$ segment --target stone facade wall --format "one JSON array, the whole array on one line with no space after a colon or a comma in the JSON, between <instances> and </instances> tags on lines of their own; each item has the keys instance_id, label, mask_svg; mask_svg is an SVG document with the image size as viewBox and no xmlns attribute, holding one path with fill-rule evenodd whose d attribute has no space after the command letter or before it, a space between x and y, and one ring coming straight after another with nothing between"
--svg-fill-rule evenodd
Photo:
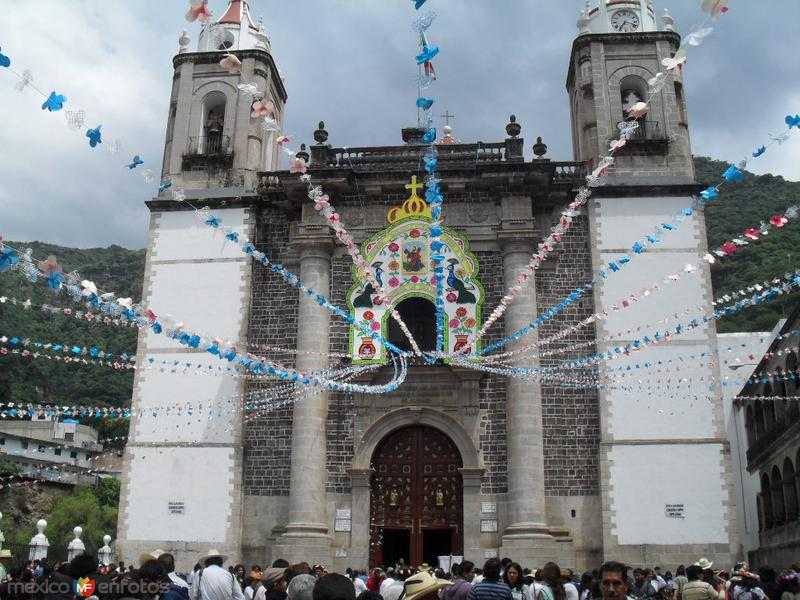
<instances>
[{"instance_id":1,"label":"stone facade wall","mask_svg":"<svg viewBox=\"0 0 800 600\"><path fill-rule=\"evenodd\" d=\"M542 385L545 484L546 496L571 496L594 495L599 494L599 462L600 419L597 392L593 390ZM545 268L537 274L537 305L540 312L556 304L578 287L583 287L592 277L592 271L588 219L584 216L576 219L559 248L559 253L554 269ZM590 316L593 311L593 296L589 292L579 301L566 308L559 316L542 324L539 333L540 339L544 339ZM541 348L545 352L585 342L593 342L595 338L595 327L591 325L577 330L561 340ZM571 351L540 358L541 367L555 366L566 360L595 353L594 343Z\"/></svg>"},{"instance_id":2,"label":"stone facade wall","mask_svg":"<svg viewBox=\"0 0 800 600\"><path fill-rule=\"evenodd\" d=\"M244 486L246 495L289 496L291 458L292 406L288 405L265 412L255 413L245 419L244 451ZM294 365L294 356L287 353L264 352L262 346L266 344L288 348L296 347L298 304L298 292L286 285L283 279L268 269L253 263L253 283L248 338L253 350L288 365ZM286 258L288 250L290 224L280 211L266 208L258 213L254 245L276 263ZM248 394L262 390L266 391L275 385L250 382L247 386Z\"/></svg>"},{"instance_id":3,"label":"stone facade wall","mask_svg":"<svg viewBox=\"0 0 800 600\"><path fill-rule=\"evenodd\" d=\"M481 492L485 494L501 494L507 492L506 398L506 382L504 377L499 375L488 375L480 381L479 398L480 422L480 448L486 470L481 479ZM483 310L483 319L497 305L504 294L504 275L502 254L498 251L475 252L480 268L478 276L485 289L486 298ZM482 340L484 347L500 340L504 333L504 319L500 318Z\"/></svg>"}]
</instances>

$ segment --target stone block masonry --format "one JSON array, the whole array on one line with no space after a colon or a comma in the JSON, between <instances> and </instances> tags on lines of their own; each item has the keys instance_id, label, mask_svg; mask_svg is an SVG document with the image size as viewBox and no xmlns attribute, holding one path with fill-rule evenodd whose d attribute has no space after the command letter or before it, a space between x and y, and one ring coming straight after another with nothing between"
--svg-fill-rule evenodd
<instances>
[{"instance_id":1,"label":"stone block masonry","mask_svg":"<svg viewBox=\"0 0 800 600\"><path fill-rule=\"evenodd\" d=\"M289 496L291 456L292 409L290 405L265 412L258 412L245 419L244 446L244 489L246 495L279 496ZM248 336L253 350L258 352L259 347L266 344L288 348L296 347L298 303L298 292L286 285L282 278L268 269L253 263L253 287ZM272 209L263 209L258 213L255 240L256 247L267 254L271 261L280 262L287 258L290 224L283 213ZM262 353L287 365L294 365L294 355L286 353ZM250 382L247 386L248 394L268 390L276 384Z\"/></svg>"},{"instance_id":2,"label":"stone block masonry","mask_svg":"<svg viewBox=\"0 0 800 600\"><path fill-rule=\"evenodd\" d=\"M542 386L544 445L545 490L547 496L574 496L595 495L599 493L599 463L600 417L596 390L548 386ZM583 216L577 218L560 246L554 269L546 269L536 274L537 308L540 313L559 302L571 292L591 279L592 273L588 219ZM593 311L593 298L590 292L558 316L544 323L539 330L540 339L544 339L589 317ZM594 342L596 329L591 325L577 330L556 343L543 347L545 351L584 342ZM568 359L595 353L593 344L574 351L541 358L541 367L554 366Z\"/></svg>"}]
</instances>

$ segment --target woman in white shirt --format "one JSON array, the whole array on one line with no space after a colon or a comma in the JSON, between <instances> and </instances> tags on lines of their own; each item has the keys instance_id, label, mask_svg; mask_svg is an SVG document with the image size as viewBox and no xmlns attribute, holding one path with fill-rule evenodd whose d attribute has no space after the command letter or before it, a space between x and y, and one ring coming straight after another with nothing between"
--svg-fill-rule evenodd
<instances>
[{"instance_id":1,"label":"woman in white shirt","mask_svg":"<svg viewBox=\"0 0 800 600\"><path fill-rule=\"evenodd\" d=\"M511 562L506 568L503 578L504 582L510 587L513 600L525 600L528 596L527 587L524 583L524 579L522 567L517 562Z\"/></svg>"}]
</instances>

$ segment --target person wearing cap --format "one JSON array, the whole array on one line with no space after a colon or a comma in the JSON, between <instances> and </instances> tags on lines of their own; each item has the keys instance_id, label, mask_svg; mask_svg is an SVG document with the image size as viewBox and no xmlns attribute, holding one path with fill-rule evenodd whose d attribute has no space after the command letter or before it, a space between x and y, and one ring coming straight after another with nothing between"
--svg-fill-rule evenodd
<instances>
[{"instance_id":1,"label":"person wearing cap","mask_svg":"<svg viewBox=\"0 0 800 600\"><path fill-rule=\"evenodd\" d=\"M0 552L0 582L5 582L8 577L8 567L10 563L12 556L10 549L2 549Z\"/></svg>"},{"instance_id":2,"label":"person wearing cap","mask_svg":"<svg viewBox=\"0 0 800 600\"><path fill-rule=\"evenodd\" d=\"M402 600L438 600L439 596L439 590L453 585L453 583L444 579L435 579L428 571L422 571L405 580L404 585L404 591L400 598ZM499 562L498 564L498 578L499 576Z\"/></svg>"},{"instance_id":3,"label":"person wearing cap","mask_svg":"<svg viewBox=\"0 0 800 600\"><path fill-rule=\"evenodd\" d=\"M228 558L215 549L211 549L208 554L202 557L198 561L203 567L197 574L193 581L190 592L190 600L244 600L244 594L234 575L221 567Z\"/></svg>"},{"instance_id":4,"label":"person wearing cap","mask_svg":"<svg viewBox=\"0 0 800 600\"><path fill-rule=\"evenodd\" d=\"M286 569L271 567L262 572L261 585L254 596L255 600L286 600L287 596L287 583L285 575Z\"/></svg>"}]
</instances>

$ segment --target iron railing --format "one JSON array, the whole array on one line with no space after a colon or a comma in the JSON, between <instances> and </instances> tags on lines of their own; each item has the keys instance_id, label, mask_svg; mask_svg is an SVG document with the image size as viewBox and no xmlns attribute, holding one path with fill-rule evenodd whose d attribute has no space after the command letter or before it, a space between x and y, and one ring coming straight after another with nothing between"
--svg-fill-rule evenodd
<instances>
[{"instance_id":1,"label":"iron railing","mask_svg":"<svg viewBox=\"0 0 800 600\"><path fill-rule=\"evenodd\" d=\"M208 135L200 136L190 137L187 142L185 153L188 155L220 155L229 154L231 151L229 135Z\"/></svg>"}]
</instances>

